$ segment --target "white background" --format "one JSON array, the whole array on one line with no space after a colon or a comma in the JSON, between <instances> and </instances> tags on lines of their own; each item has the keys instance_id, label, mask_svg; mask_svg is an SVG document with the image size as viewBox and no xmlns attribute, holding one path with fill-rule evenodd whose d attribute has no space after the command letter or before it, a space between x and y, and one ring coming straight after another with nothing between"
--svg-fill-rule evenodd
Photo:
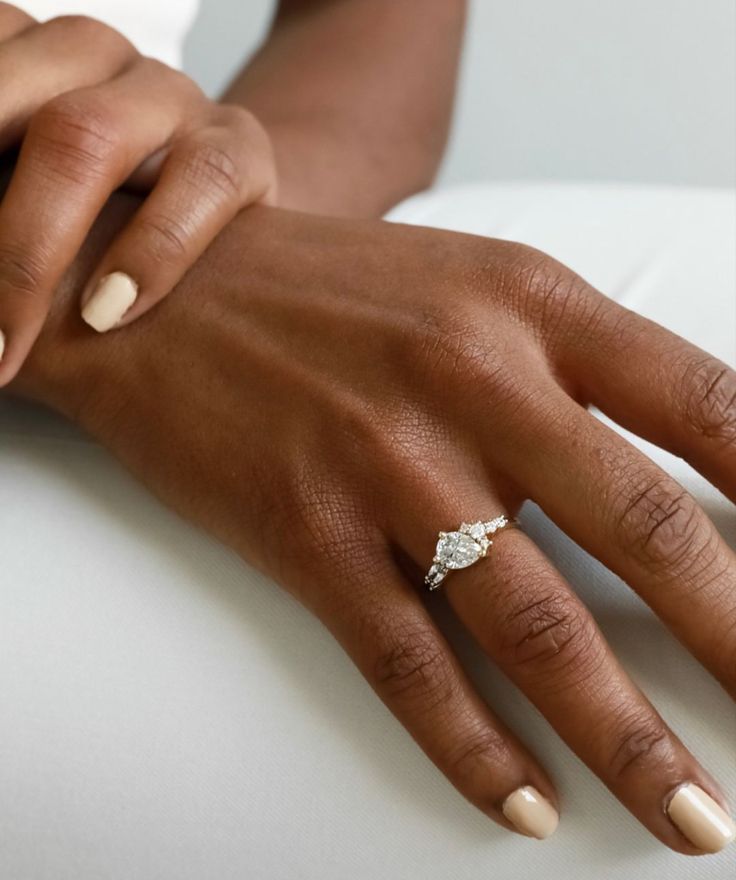
<instances>
[{"instance_id":1,"label":"white background","mask_svg":"<svg viewBox=\"0 0 736 880\"><path fill-rule=\"evenodd\" d=\"M495 178L620 180L703 185L734 185L736 178L736 2L725 0L476 0L472 6L456 129L443 176L445 182ZM273 3L265 0L203 0L202 10L187 44L184 67L209 90L216 93L265 29Z\"/></svg>"}]
</instances>

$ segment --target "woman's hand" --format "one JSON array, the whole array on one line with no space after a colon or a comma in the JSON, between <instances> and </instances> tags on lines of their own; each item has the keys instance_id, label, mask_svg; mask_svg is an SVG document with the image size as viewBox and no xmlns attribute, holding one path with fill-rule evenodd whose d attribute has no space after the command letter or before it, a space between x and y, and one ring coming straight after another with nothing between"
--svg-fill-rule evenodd
<instances>
[{"instance_id":1,"label":"woman's hand","mask_svg":"<svg viewBox=\"0 0 736 880\"><path fill-rule=\"evenodd\" d=\"M324 621L378 693L440 769L470 801L505 827L543 838L556 824L555 788L534 757L481 699L425 607L423 576L433 558L437 531L515 511L530 497L572 537L633 587L731 694L736 695L736 560L703 510L673 479L617 433L585 411L593 403L629 429L686 459L732 499L736 499L736 374L724 364L658 326L605 298L558 262L524 245L377 222L336 221L256 207L238 216L179 286L176 300L106 344L81 331L74 312L45 334L21 377L27 391L81 421L169 504L231 544L248 560L278 580ZM683 854L716 851L733 832L720 790L620 666L592 617L554 566L520 529L499 532L486 559L449 576L442 589L459 617L497 664L523 690L571 747L655 836Z\"/></svg>"},{"instance_id":2,"label":"woman's hand","mask_svg":"<svg viewBox=\"0 0 736 880\"><path fill-rule=\"evenodd\" d=\"M127 40L104 24L82 17L63 17L39 24L15 7L0 2L0 152L23 142L13 180L0 206L0 387L11 380L27 355L45 319L53 293L110 194L124 183L154 190L92 271L82 298L84 319L100 333L134 320L163 298L176 284L228 221L247 203L275 200L276 176L268 136L253 116L241 107L212 103L190 79L162 64L139 55Z\"/></svg>"}]
</instances>

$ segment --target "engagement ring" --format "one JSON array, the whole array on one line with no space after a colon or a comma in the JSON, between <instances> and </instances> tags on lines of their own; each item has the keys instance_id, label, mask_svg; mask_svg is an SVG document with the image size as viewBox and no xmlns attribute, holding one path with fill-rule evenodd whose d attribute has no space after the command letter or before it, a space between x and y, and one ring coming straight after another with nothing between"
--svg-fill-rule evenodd
<instances>
[{"instance_id":1,"label":"engagement ring","mask_svg":"<svg viewBox=\"0 0 736 880\"><path fill-rule=\"evenodd\" d=\"M424 579L429 590L437 589L450 571L467 567L484 557L492 544L491 535L508 526L517 524L517 521L502 515L486 522L462 523L457 531L447 532L440 532L432 565Z\"/></svg>"}]
</instances>

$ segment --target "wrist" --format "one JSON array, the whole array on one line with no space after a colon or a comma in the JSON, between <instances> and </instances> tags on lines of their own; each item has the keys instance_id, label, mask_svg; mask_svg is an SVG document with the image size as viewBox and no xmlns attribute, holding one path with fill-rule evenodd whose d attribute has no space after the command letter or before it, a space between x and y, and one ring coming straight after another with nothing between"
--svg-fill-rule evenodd
<instances>
[{"instance_id":1,"label":"wrist","mask_svg":"<svg viewBox=\"0 0 736 880\"><path fill-rule=\"evenodd\" d=\"M278 206L286 209L340 218L380 218L397 203L431 185L435 167L423 144L404 145L403 156L399 157L386 145L376 145L371 150L362 142L360 133L339 120L332 122L298 118L262 123L270 138L276 162L278 177Z\"/></svg>"}]
</instances>

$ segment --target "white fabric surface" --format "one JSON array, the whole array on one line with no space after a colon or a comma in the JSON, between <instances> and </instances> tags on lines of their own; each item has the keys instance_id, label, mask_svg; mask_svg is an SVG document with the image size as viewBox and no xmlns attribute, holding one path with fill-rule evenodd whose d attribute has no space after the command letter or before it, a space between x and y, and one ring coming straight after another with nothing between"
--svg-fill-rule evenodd
<instances>
[{"instance_id":1,"label":"white fabric surface","mask_svg":"<svg viewBox=\"0 0 736 880\"><path fill-rule=\"evenodd\" d=\"M0 877L17 880L463 880L521 878L727 880L734 877L734 852L694 860L672 853L650 836L565 747L531 706L492 668L449 617L442 596L433 601L440 621L490 701L541 757L560 786L564 814L556 837L541 843L507 833L464 802L414 745L317 621L281 591L217 544L164 510L100 449L54 418L5 401L0 412L0 696ZM585 186L508 185L467 187L416 198L393 212L394 219L451 227L531 242L564 260L609 294L698 342L731 363L736 362L734 196L728 192ZM736 710L722 690L618 580L568 541L535 509L525 510L524 524L575 585L593 611L623 662L668 720L736 800ZM681 462L639 443L698 496L730 541L736 536L734 508Z\"/></svg>"}]
</instances>

